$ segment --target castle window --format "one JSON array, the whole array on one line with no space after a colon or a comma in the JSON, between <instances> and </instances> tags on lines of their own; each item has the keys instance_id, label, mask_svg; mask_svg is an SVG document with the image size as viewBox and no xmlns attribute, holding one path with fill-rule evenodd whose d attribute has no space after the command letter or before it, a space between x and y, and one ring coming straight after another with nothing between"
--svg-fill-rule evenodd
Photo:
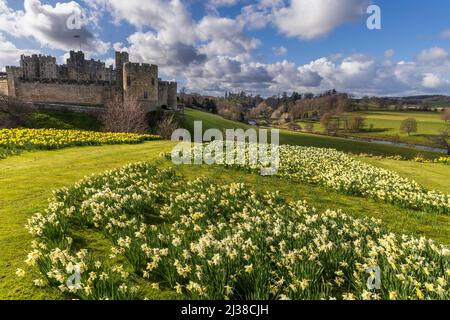
<instances>
[{"instance_id":1,"label":"castle window","mask_svg":"<svg viewBox=\"0 0 450 320\"><path fill-rule=\"evenodd\" d=\"M151 81L152 81L152 86L155 86L155 80L153 77Z\"/></svg>"},{"instance_id":2,"label":"castle window","mask_svg":"<svg viewBox=\"0 0 450 320\"><path fill-rule=\"evenodd\" d=\"M131 77L127 77L127 86L131 86Z\"/></svg>"},{"instance_id":3,"label":"castle window","mask_svg":"<svg viewBox=\"0 0 450 320\"><path fill-rule=\"evenodd\" d=\"M148 93L146 90L144 93L144 99L147 100L148 98Z\"/></svg>"}]
</instances>

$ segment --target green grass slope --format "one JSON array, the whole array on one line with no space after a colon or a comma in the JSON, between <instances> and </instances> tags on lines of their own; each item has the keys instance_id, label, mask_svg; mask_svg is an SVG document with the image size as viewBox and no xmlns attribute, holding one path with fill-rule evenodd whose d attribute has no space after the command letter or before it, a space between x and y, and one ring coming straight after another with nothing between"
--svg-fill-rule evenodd
<instances>
[{"instance_id":1,"label":"green grass slope","mask_svg":"<svg viewBox=\"0 0 450 320\"><path fill-rule=\"evenodd\" d=\"M157 160L160 167L170 167L172 163L159 157L160 153L170 151L174 144L166 141L158 141L135 145L118 145L95 147L72 148L55 151L42 151L27 153L0 161L0 299L45 299L62 298L59 292L39 289L32 286L32 277L28 274L23 280L15 275L16 269L22 267L28 251L31 239L24 227L26 222L34 213L43 211L47 206L47 200L54 189L72 185L85 176L120 167L131 162ZM282 195L290 199L305 199L312 205L320 209L341 209L355 216L371 216L379 218L394 232L412 233L429 237L444 243L450 243L450 216L436 215L404 209L362 198L341 195L320 187L280 180L274 177L263 177L217 166L182 166L175 169L190 179L207 176L219 183L242 182L247 183L257 191L271 191L280 190ZM100 237L87 232L78 234L80 241L96 249L98 254L109 254L108 244ZM434 170L434 166L422 164L420 174L425 178L429 169ZM170 293L164 295L149 292L149 298L174 298ZM414 177L417 172L405 172L405 176ZM439 179L438 175L430 175L430 180ZM444 187L446 191L450 187L448 181ZM442 172L448 176L449 172Z\"/></svg>"},{"instance_id":2,"label":"green grass slope","mask_svg":"<svg viewBox=\"0 0 450 320\"><path fill-rule=\"evenodd\" d=\"M363 157L357 157L357 159L379 167L394 171L403 176L407 177L416 181L423 186L431 190L432 189L441 191L450 194L450 166L443 164L426 164L410 161L403 161L388 159L379 159Z\"/></svg>"},{"instance_id":3,"label":"green grass slope","mask_svg":"<svg viewBox=\"0 0 450 320\"><path fill-rule=\"evenodd\" d=\"M42 128L65 129L74 129L90 131L99 131L101 127L101 124L97 118L93 115L85 113L80 113L68 111L39 111L31 114L26 121L26 127L31 128Z\"/></svg>"},{"instance_id":4,"label":"green grass slope","mask_svg":"<svg viewBox=\"0 0 450 320\"><path fill-rule=\"evenodd\" d=\"M333 148L345 152L349 152L357 154L364 153L387 156L400 155L406 158L414 158L418 153L428 158L435 158L442 155L435 152L418 150L410 148L387 145L352 140L311 134L301 133L285 130L280 130L280 143L284 144L308 146L314 147ZM235 128L248 129L253 127L251 126L237 122L232 121L225 119L220 116L191 109L186 109L185 114L182 118L182 126L192 132L194 125L194 121L203 121L203 130L214 128L221 130L226 129L237 129Z\"/></svg>"}]
</instances>

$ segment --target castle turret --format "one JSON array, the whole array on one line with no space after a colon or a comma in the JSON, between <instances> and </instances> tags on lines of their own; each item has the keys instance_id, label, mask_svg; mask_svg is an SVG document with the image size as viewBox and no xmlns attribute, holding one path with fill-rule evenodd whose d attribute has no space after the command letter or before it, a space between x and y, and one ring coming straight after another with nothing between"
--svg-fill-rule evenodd
<instances>
[{"instance_id":1,"label":"castle turret","mask_svg":"<svg viewBox=\"0 0 450 320\"><path fill-rule=\"evenodd\" d=\"M169 109L175 110L178 106L177 95L178 95L177 88L177 82L171 82L169 83L168 94L168 105Z\"/></svg>"},{"instance_id":2,"label":"castle turret","mask_svg":"<svg viewBox=\"0 0 450 320\"><path fill-rule=\"evenodd\" d=\"M159 78L158 83L159 83L158 92L158 105L164 109L168 109L169 108L168 103L168 96L169 82L160 80Z\"/></svg>"},{"instance_id":3,"label":"castle turret","mask_svg":"<svg viewBox=\"0 0 450 320\"><path fill-rule=\"evenodd\" d=\"M129 62L129 54L126 52L117 52L115 53L116 73L116 79L117 85L120 89L124 89L124 84L123 80L124 78L123 74L124 68L123 69L124 64Z\"/></svg>"},{"instance_id":4,"label":"castle turret","mask_svg":"<svg viewBox=\"0 0 450 320\"><path fill-rule=\"evenodd\" d=\"M161 81L159 78L158 99L158 105L164 109L171 109L173 110L177 108L177 82Z\"/></svg>"}]
</instances>

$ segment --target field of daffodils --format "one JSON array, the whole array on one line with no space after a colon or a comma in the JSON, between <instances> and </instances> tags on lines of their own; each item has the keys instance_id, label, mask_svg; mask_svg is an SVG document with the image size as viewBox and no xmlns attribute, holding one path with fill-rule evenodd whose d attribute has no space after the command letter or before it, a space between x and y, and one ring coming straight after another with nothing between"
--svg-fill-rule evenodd
<instances>
[{"instance_id":1,"label":"field of daffodils","mask_svg":"<svg viewBox=\"0 0 450 320\"><path fill-rule=\"evenodd\" d=\"M450 195L437 191L427 190L414 181L400 176L395 172L374 166L357 160L351 156L342 152L331 149L283 145L276 148L279 154L279 165L277 176L287 179L324 186L340 193L370 198L377 200L394 204L403 207L427 211L434 213L450 214ZM253 161L258 153L258 145L248 145L241 149L234 149L234 164L226 165L260 173L261 163ZM213 141L206 149L212 158L216 157L216 163L224 163L223 157L213 151L223 147L222 142L215 146ZM244 150L245 164L241 164L238 150ZM192 148L193 157L197 157L201 148Z\"/></svg>"},{"instance_id":2,"label":"field of daffodils","mask_svg":"<svg viewBox=\"0 0 450 320\"><path fill-rule=\"evenodd\" d=\"M130 144L139 143L152 140L159 140L160 137L152 135L141 135L125 133L106 133L85 131L73 130L41 129L0 129L0 148L25 149L38 149L49 150L77 146L97 145L116 144Z\"/></svg>"},{"instance_id":3,"label":"field of daffodils","mask_svg":"<svg viewBox=\"0 0 450 320\"><path fill-rule=\"evenodd\" d=\"M35 238L26 262L27 268L16 271L19 277L30 271L35 277L34 285L55 287L72 298L89 299L134 299L146 297L131 278L142 277L145 285L157 290L172 290L189 299L450 299L450 248L427 239L391 233L382 227L381 222L371 219L356 219L340 211L319 212L302 201L290 202L277 193L257 193L245 184L216 185L207 180L186 181L171 170L162 170L146 163L137 163L102 175L89 177L72 187L55 191L46 212L39 213L29 220L27 228ZM416 184L387 171L362 164L336 151L296 147L282 147L282 176L322 184L342 192L361 195L415 207L422 207L448 213L449 199L447 195L426 191ZM101 256L94 249L73 240L80 229L101 232L110 242L110 256ZM380 287L372 289L366 284L376 267L380 270Z\"/></svg>"}]
</instances>

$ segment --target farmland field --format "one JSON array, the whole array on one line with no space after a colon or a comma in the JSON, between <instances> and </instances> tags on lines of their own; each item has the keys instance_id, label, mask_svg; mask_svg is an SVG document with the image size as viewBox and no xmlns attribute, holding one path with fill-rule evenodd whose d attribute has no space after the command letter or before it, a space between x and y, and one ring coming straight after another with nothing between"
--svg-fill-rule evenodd
<instances>
[{"instance_id":1,"label":"farmland field","mask_svg":"<svg viewBox=\"0 0 450 320\"><path fill-rule=\"evenodd\" d=\"M428 138L437 135L445 128L445 124L441 118L441 114L437 112L407 112L385 111L368 111L364 112L355 112L347 114L353 116L359 115L367 118L365 131L358 133L351 133L351 135L358 137L365 137L373 139L390 140L396 139L397 134L400 138L400 142L411 144L415 144L429 146L434 146L433 142ZM412 133L411 136L400 131L402 121L409 118L416 118L418 125L418 133ZM314 131L323 132L323 126L319 123L314 123ZM304 125L304 122L299 121L300 125Z\"/></svg>"},{"instance_id":2,"label":"farmland field","mask_svg":"<svg viewBox=\"0 0 450 320\"><path fill-rule=\"evenodd\" d=\"M421 144L426 145L431 143L427 137L439 134L440 131L445 128L445 124L441 118L439 113L429 112L376 112L373 111L369 112L363 112L358 114L367 117L367 126L373 126L375 132L371 132L363 133L364 136L383 137L398 135L406 142ZM418 132L409 137L407 134L400 131L401 122L408 118L416 118L418 125Z\"/></svg>"}]
</instances>

